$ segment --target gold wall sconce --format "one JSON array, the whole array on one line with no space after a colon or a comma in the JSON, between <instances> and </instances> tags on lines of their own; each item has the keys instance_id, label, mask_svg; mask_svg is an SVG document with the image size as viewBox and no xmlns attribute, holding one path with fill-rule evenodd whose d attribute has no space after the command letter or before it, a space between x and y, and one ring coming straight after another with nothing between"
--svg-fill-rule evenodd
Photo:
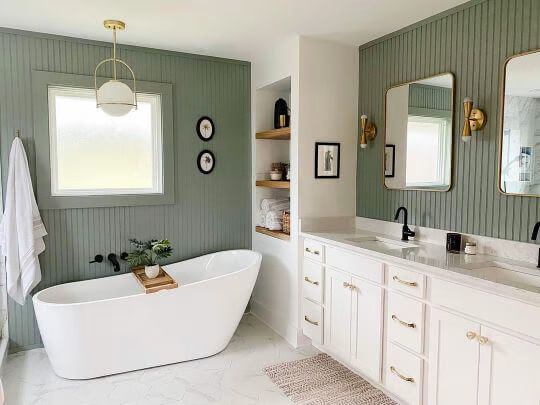
<instances>
[{"instance_id":1,"label":"gold wall sconce","mask_svg":"<svg viewBox=\"0 0 540 405\"><path fill-rule=\"evenodd\" d=\"M361 115L361 122L360 143L360 147L363 149L367 148L367 142L375 140L376 134L376 128L374 124L368 123L368 119L367 115Z\"/></svg>"},{"instance_id":2,"label":"gold wall sconce","mask_svg":"<svg viewBox=\"0 0 540 405\"><path fill-rule=\"evenodd\" d=\"M473 102L471 98L467 97L463 102L464 110L464 124L462 134L462 138L463 142L469 142L471 139L471 131L478 131L483 129L486 124L487 120L486 113L482 110L477 108L473 108Z\"/></svg>"}]
</instances>

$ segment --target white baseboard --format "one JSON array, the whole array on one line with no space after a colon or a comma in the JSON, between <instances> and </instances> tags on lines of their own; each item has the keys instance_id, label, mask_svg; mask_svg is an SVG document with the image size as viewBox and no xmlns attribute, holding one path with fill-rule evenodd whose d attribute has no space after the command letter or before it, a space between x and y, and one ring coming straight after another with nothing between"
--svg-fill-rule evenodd
<instances>
[{"instance_id":1,"label":"white baseboard","mask_svg":"<svg viewBox=\"0 0 540 405\"><path fill-rule=\"evenodd\" d=\"M253 300L251 303L251 313L262 322L272 329L275 332L282 337L292 346L296 348L307 343L307 339L298 328L290 323L289 321L279 314L269 309L257 301Z\"/></svg>"}]
</instances>

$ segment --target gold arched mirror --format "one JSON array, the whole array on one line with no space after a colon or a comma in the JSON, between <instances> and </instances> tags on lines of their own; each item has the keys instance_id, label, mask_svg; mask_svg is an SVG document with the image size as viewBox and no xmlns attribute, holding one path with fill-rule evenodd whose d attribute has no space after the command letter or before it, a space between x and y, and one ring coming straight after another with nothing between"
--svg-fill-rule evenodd
<instances>
[{"instance_id":1,"label":"gold arched mirror","mask_svg":"<svg viewBox=\"0 0 540 405\"><path fill-rule=\"evenodd\" d=\"M499 189L502 193L508 194L532 196L540 196L540 54L539 50L511 57L506 61L504 69L500 103L501 107L499 143Z\"/></svg>"}]
</instances>

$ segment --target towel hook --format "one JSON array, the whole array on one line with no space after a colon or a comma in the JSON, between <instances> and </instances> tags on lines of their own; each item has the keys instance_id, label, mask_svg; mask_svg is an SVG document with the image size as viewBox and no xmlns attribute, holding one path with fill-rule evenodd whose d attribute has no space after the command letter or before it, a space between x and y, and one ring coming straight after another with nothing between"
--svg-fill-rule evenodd
<instances>
[{"instance_id":1,"label":"towel hook","mask_svg":"<svg viewBox=\"0 0 540 405\"><path fill-rule=\"evenodd\" d=\"M21 133L20 129L17 129L16 132L16 137L19 138L20 138L20 131Z\"/></svg>"}]
</instances>

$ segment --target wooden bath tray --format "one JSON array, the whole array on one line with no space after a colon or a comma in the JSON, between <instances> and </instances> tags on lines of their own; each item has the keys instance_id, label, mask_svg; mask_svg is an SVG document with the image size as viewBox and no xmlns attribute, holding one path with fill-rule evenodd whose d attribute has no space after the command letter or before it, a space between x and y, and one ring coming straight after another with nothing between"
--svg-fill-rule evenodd
<instances>
[{"instance_id":1,"label":"wooden bath tray","mask_svg":"<svg viewBox=\"0 0 540 405\"><path fill-rule=\"evenodd\" d=\"M178 287L178 283L166 272L160 267L160 272L156 278L150 279L146 276L144 267L136 267L132 269L133 274L138 281L144 289L146 294L154 293L163 289L172 289Z\"/></svg>"}]
</instances>

